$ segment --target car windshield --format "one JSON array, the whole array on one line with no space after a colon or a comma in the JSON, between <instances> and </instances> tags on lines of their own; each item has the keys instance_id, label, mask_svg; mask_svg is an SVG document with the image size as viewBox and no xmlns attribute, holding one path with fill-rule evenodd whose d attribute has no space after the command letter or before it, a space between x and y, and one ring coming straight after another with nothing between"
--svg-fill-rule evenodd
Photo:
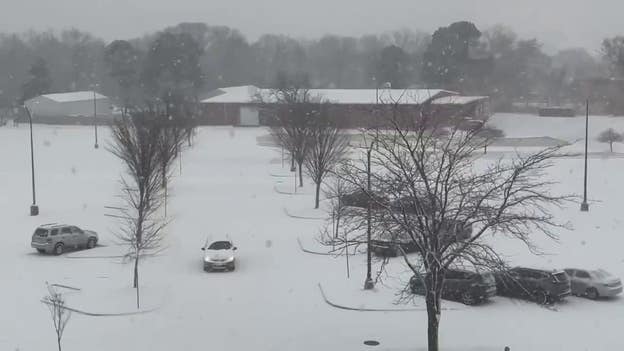
<instances>
[{"instance_id":1,"label":"car windshield","mask_svg":"<svg viewBox=\"0 0 624 351\"><path fill-rule=\"evenodd\" d=\"M216 241L218 242L214 242L207 248L210 250L228 250L232 248L232 246L230 242L226 241Z\"/></svg>"},{"instance_id":2,"label":"car windshield","mask_svg":"<svg viewBox=\"0 0 624 351\"><path fill-rule=\"evenodd\" d=\"M609 273L604 270L601 269L597 270L591 271L592 275L600 279L608 279L614 277Z\"/></svg>"},{"instance_id":3,"label":"car windshield","mask_svg":"<svg viewBox=\"0 0 624 351\"><path fill-rule=\"evenodd\" d=\"M479 273L480 279L481 281L486 284L494 284L496 283L494 275L490 273L481 273L480 275Z\"/></svg>"},{"instance_id":4,"label":"car windshield","mask_svg":"<svg viewBox=\"0 0 624 351\"><path fill-rule=\"evenodd\" d=\"M568 277L566 273L564 272L556 272L558 273L553 273L552 275L557 282L564 282L568 281Z\"/></svg>"}]
</instances>

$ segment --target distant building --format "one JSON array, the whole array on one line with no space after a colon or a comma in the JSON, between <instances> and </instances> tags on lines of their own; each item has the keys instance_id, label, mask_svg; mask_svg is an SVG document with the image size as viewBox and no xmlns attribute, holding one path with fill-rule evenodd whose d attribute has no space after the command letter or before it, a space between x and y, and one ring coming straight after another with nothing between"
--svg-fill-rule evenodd
<instances>
[{"instance_id":1,"label":"distant building","mask_svg":"<svg viewBox=\"0 0 624 351\"><path fill-rule=\"evenodd\" d=\"M98 124L102 124L111 123L113 119L112 106L108 97L92 91L79 91L75 92L59 93L41 95L26 101L25 106L30 110L34 123L57 124L92 124L96 122L94 115L96 116Z\"/></svg>"},{"instance_id":2,"label":"distant building","mask_svg":"<svg viewBox=\"0 0 624 351\"><path fill-rule=\"evenodd\" d=\"M443 116L447 116L468 119L487 120L492 114L490 103L490 98L487 96L473 96L452 95L435 99L431 103L435 108L436 113Z\"/></svg>"},{"instance_id":3,"label":"distant building","mask_svg":"<svg viewBox=\"0 0 624 351\"><path fill-rule=\"evenodd\" d=\"M489 98L481 96L475 97L460 96L457 92L437 89L309 89L308 93L311 98L331 104L330 110L336 121L338 126L342 128L353 128L369 126L379 117L380 105L399 103L404 110L412 108L416 111L424 104L431 103L435 106L436 116L443 118L454 117L474 119L484 119L490 116L489 105ZM250 126L268 125L267 117L262 115L260 100L267 104L274 103L271 93L271 89L263 89L249 85L244 86L220 88L211 92L208 98L201 101L203 111L199 120L199 124L210 125L227 125Z\"/></svg>"},{"instance_id":4,"label":"distant building","mask_svg":"<svg viewBox=\"0 0 624 351\"><path fill-rule=\"evenodd\" d=\"M258 95L262 90L252 85L247 86L242 86L221 88L214 90L209 93L209 97L201 101L202 109L202 115L200 116L199 123L205 125L229 125L252 126L260 125L260 119L258 105Z\"/></svg>"}]
</instances>

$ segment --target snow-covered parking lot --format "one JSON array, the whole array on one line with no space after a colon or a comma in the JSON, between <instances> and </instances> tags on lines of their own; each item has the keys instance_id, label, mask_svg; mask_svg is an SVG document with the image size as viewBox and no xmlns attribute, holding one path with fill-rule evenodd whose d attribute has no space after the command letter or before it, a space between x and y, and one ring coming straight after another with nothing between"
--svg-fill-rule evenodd
<instances>
[{"instance_id":1,"label":"snow-covered parking lot","mask_svg":"<svg viewBox=\"0 0 624 351\"><path fill-rule=\"evenodd\" d=\"M134 311L131 266L120 262L124 249L115 243L116 220L106 216L106 206L116 205L121 167L118 160L103 148L93 149L93 128L34 125L38 216L32 218L28 212L31 200L28 126L0 128L0 212L3 224L0 261L0 350L49 350L57 346L47 308L39 301L46 292L45 282L68 285L82 290L67 292L67 305L82 311L113 316L90 316L74 313L63 339L65 350L311 350L416 350L426 348L426 315L423 301L417 298L409 305L394 305L396 288L408 276L397 258L388 269L395 273L373 291L361 291L365 268L364 255L351 257L351 279L346 279L344 258L303 253L296 238L309 248L321 250L314 240L323 221L288 217L285 212L313 207L313 192L293 196L275 191L292 178L276 177L281 168L279 150L257 145L257 137L267 133L259 128L200 127L194 147L184 154L172 182L168 212L171 222L167 230L166 251L142 262L143 314L114 316ZM513 350L614 350L624 347L619 331L624 323L624 298L596 302L572 296L552 310L526 302L497 297L485 305L470 307L445 301L440 336L442 349L471 350L501 350L508 345ZM535 238L547 255L534 257L518 243L502 238L493 239L513 263L561 268L565 266L600 267L624 278L624 234L622 212L624 159L603 153L609 146L592 142L590 151L598 153L590 159L589 196L591 201L590 213L581 213L576 204L556 213L561 222L570 222L575 230L561 232L559 242ZM95 249L56 256L39 255L30 246L31 235L37 225L54 222L70 223L99 232L102 244ZM584 119L540 119L534 117L498 116L492 121L511 137L550 136L570 141L582 137ZM236 243L238 264L235 273L203 273L200 250L207 237L217 240L227 235ZM581 158L558 159L551 173L560 183L555 191L581 193L583 175ZM380 309L413 309L399 312L363 312L340 310L325 304L318 283L332 301L361 308ZM624 120L602 117L595 119L594 136L607 126L624 130ZM100 128L100 145L108 143L108 130ZM492 156L513 151L510 147L491 150ZM362 344L369 338L382 343L374 348Z\"/></svg>"}]
</instances>

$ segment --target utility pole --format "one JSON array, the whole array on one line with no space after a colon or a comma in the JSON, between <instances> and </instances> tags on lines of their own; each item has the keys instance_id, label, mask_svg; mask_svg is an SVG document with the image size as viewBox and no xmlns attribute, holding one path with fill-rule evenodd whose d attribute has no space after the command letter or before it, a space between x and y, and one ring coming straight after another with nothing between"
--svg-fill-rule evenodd
<instances>
[{"instance_id":1,"label":"utility pole","mask_svg":"<svg viewBox=\"0 0 624 351\"><path fill-rule=\"evenodd\" d=\"M33 133L32 120L32 116L30 111L28 107L24 106L29 118L30 134L30 138L31 160L31 170L32 192L32 204L30 208L30 216L37 216L39 213L39 209L36 203L35 179L34 160Z\"/></svg>"},{"instance_id":2,"label":"utility pole","mask_svg":"<svg viewBox=\"0 0 624 351\"><path fill-rule=\"evenodd\" d=\"M364 290L369 290L374 288L374 283L372 279L372 272L371 262L372 258L371 251L371 213L372 211L371 206L372 202L371 198L371 157L372 149L374 144L374 140L368 147L367 152L367 198L368 196L367 203L367 272L366 279L364 285Z\"/></svg>"},{"instance_id":3,"label":"utility pole","mask_svg":"<svg viewBox=\"0 0 624 351\"><path fill-rule=\"evenodd\" d=\"M587 189L588 167L588 132L589 110L589 100L587 100L586 103L585 140L585 144L584 167L584 191L583 202L580 208L582 212L589 212L589 205L587 202Z\"/></svg>"}]
</instances>

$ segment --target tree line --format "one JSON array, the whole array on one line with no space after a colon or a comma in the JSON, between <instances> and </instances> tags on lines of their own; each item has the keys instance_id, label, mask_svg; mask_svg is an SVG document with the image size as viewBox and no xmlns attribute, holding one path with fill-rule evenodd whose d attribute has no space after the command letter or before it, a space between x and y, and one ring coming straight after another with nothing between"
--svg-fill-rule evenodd
<instances>
[{"instance_id":1,"label":"tree line","mask_svg":"<svg viewBox=\"0 0 624 351\"><path fill-rule=\"evenodd\" d=\"M600 55L593 55L583 48L564 49L554 54L546 54L537 38L521 38L510 29L501 25L481 30L471 22L458 22L440 28L433 33L419 32L406 29L357 37L327 35L317 39L297 39L283 35L266 34L252 42L235 29L224 26L212 26L202 23L184 23L138 38L108 42L75 28L59 32L30 32L18 34L0 34L0 108L19 106L26 99L42 93L95 89L114 98L123 106L166 99L199 98L214 88L247 84L272 87L279 72L308 74L311 88L371 88L390 85L394 88L421 87L451 89L467 94L492 96L497 110L510 110L513 102L539 99L556 103L562 103L577 98L575 82L581 79L601 77L621 77L624 73L624 39L617 37L605 39Z\"/></svg>"}]
</instances>

